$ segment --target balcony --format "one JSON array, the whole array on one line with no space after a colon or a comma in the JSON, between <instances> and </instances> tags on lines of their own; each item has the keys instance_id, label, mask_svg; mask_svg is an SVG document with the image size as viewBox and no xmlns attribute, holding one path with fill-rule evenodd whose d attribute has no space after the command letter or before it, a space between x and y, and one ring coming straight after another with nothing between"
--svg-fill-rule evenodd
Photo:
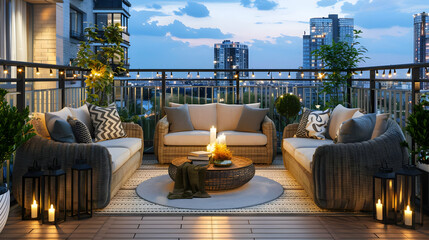
<instances>
[{"instance_id":1,"label":"balcony","mask_svg":"<svg viewBox=\"0 0 429 240\"><path fill-rule=\"evenodd\" d=\"M106 237L121 238L182 238L191 237L199 239L210 238L278 238L341 239L351 237L359 239L370 238L428 238L428 225L415 230L407 229L393 225L385 225L374 220L368 212L334 211L319 209L309 197L301 197L306 193L293 178L288 178L285 193L294 195L293 202L284 205L273 203L272 209L260 208L264 215L257 214L259 206L237 210L202 213L190 211L191 215L187 214L185 210L175 212L169 208L159 207L150 202L140 203L135 193L136 178L132 178L112 200L111 205L101 210L91 219L79 221L71 219L54 229L47 225L38 225L36 221L21 222L19 206L12 211L3 236L7 238L34 237L36 233L41 237L65 238L82 236L92 238ZM165 109L170 103L199 104L217 103L240 104L261 103L261 108L269 109L267 116L275 123L277 142L277 156L271 166L257 165L255 170L261 174L285 181L284 176L290 176L283 167L281 156L281 141L286 124L284 120L276 111L274 105L276 98L288 93L298 96L303 107L311 109L321 109L329 102L330 94L321 93L321 81L326 81L318 77L320 70L308 69L238 69L232 70L198 69L129 69L128 76L115 77L113 94L109 97L119 110L125 110L131 115L137 115L144 134L144 150L143 163L136 174L152 177L167 169L165 165L158 164L154 152L155 127L165 114ZM367 113L389 113L392 120L396 121L401 128L406 127L406 121L413 110L413 106L424 93L429 92L422 87L429 82L421 73L429 64L404 64L356 68L351 71L358 73L349 80L349 86L344 96L351 108L358 108ZM0 82L11 91L6 97L9 103L22 109L28 106L31 112L49 112L58 111L65 107L79 108L85 101L86 94L83 82L87 70L74 67L0 60L0 66L6 65L9 70L7 78L0 78ZM112 216L121 204L129 207L125 216ZM38 82L50 83L51 88L34 89L32 84ZM390 78L380 75L385 69L394 69L397 75ZM31 76L31 72L36 68L49 73L53 69L53 77L46 74ZM233 77L229 79L217 79L216 75L222 72ZM59 73L72 70L76 75L68 78ZM290 206L301 207L306 214L297 214ZM156 215L165 210L168 216ZM70 81L77 82L71 87L67 87ZM249 77L241 78L242 73L246 73ZM250 212L241 216L241 211ZM290 209L289 214L284 209Z\"/></svg>"}]
</instances>

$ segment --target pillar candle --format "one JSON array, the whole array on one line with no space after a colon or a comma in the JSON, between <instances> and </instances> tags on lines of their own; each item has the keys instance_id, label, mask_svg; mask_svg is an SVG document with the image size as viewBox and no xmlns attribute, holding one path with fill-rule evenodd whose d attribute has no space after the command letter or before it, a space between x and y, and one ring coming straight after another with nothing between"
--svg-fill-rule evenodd
<instances>
[{"instance_id":1,"label":"pillar candle","mask_svg":"<svg viewBox=\"0 0 429 240\"><path fill-rule=\"evenodd\" d=\"M32 205L31 206L31 218L37 218L38 216L38 203L37 205L36 200L34 200Z\"/></svg>"},{"instance_id":2,"label":"pillar candle","mask_svg":"<svg viewBox=\"0 0 429 240\"><path fill-rule=\"evenodd\" d=\"M406 226L412 226L412 210L411 212L410 207L408 204L407 207L404 211L404 222Z\"/></svg>"},{"instance_id":3,"label":"pillar candle","mask_svg":"<svg viewBox=\"0 0 429 240\"><path fill-rule=\"evenodd\" d=\"M51 204L51 206L49 210L48 211L48 221L50 222L54 222L55 220L55 209L53 208L53 204Z\"/></svg>"},{"instance_id":4,"label":"pillar candle","mask_svg":"<svg viewBox=\"0 0 429 240\"><path fill-rule=\"evenodd\" d=\"M380 199L378 199L378 203L376 203L376 216L377 220L381 220L379 221L383 220L383 206Z\"/></svg>"},{"instance_id":5,"label":"pillar candle","mask_svg":"<svg viewBox=\"0 0 429 240\"><path fill-rule=\"evenodd\" d=\"M210 144L214 144L216 140L216 129L213 125L210 129Z\"/></svg>"},{"instance_id":6,"label":"pillar candle","mask_svg":"<svg viewBox=\"0 0 429 240\"><path fill-rule=\"evenodd\" d=\"M219 136L218 139L218 143L221 144L226 144L226 136L223 134Z\"/></svg>"}]
</instances>

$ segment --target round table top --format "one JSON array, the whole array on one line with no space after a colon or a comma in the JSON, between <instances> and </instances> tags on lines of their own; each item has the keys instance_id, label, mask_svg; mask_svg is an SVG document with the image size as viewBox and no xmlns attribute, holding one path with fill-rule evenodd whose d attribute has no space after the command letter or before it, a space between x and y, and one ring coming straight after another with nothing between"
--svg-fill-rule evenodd
<instances>
[{"instance_id":1,"label":"round table top","mask_svg":"<svg viewBox=\"0 0 429 240\"><path fill-rule=\"evenodd\" d=\"M237 156L233 156L231 160L232 161L232 165L228 167L216 167L212 164L210 164L207 170L209 171L213 171L232 170L243 168L253 164L253 162L251 159L244 157ZM181 158L176 158L172 160L172 164L177 167L181 165L186 162L190 162L192 161L186 158L188 157L179 157Z\"/></svg>"}]
</instances>

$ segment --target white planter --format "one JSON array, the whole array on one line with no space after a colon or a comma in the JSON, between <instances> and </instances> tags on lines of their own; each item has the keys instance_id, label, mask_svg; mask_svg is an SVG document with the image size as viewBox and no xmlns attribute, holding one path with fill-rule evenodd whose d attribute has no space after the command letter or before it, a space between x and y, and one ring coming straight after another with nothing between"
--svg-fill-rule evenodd
<instances>
[{"instance_id":1,"label":"white planter","mask_svg":"<svg viewBox=\"0 0 429 240\"><path fill-rule=\"evenodd\" d=\"M429 173L429 164L427 164L417 163L416 166L417 164L417 168L419 168L419 169L428 173Z\"/></svg>"},{"instance_id":2,"label":"white planter","mask_svg":"<svg viewBox=\"0 0 429 240\"><path fill-rule=\"evenodd\" d=\"M7 221L9 213L10 203L10 192L9 190L5 193L0 195L0 231L1 233Z\"/></svg>"}]
</instances>

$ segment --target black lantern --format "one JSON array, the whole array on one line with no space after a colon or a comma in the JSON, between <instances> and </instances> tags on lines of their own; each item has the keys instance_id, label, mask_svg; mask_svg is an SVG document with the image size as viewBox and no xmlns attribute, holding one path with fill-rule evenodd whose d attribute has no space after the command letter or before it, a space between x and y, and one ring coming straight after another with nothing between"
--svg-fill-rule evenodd
<instances>
[{"instance_id":1,"label":"black lantern","mask_svg":"<svg viewBox=\"0 0 429 240\"><path fill-rule=\"evenodd\" d=\"M42 213L41 217L43 223L57 224L66 220L66 174L64 170L62 170L60 166L56 165L56 159L54 159L54 165L44 172L42 179L42 205L41 209Z\"/></svg>"},{"instance_id":2,"label":"black lantern","mask_svg":"<svg viewBox=\"0 0 429 240\"><path fill-rule=\"evenodd\" d=\"M71 216L73 217L77 215L78 219L84 218L88 218L92 217L92 209L93 193L92 189L93 175L92 167L87 164L74 164L71 169L71 179L72 183L71 196ZM74 209L75 203L75 191L77 191L77 213ZM75 184L75 174L77 174L77 184Z\"/></svg>"},{"instance_id":3,"label":"black lantern","mask_svg":"<svg viewBox=\"0 0 429 240\"><path fill-rule=\"evenodd\" d=\"M396 172L397 192L397 224L405 226L405 227L414 228L418 225L423 225L423 217L422 184L421 180L422 172L414 166L410 165L405 165L402 169Z\"/></svg>"},{"instance_id":4,"label":"black lantern","mask_svg":"<svg viewBox=\"0 0 429 240\"><path fill-rule=\"evenodd\" d=\"M36 161L34 161L33 166L29 168L27 173L22 176L22 184L21 182L22 190L22 210L21 208L22 216L22 220L41 220L41 210L40 206L41 202L41 178L43 174L40 167L38 166ZM27 193L31 193L29 197Z\"/></svg>"},{"instance_id":5,"label":"black lantern","mask_svg":"<svg viewBox=\"0 0 429 240\"><path fill-rule=\"evenodd\" d=\"M374 212L373 216L376 220L380 221L385 224L394 224L396 221L396 204L395 200L396 196L396 187L395 174L391 168L380 168L380 171L376 173L373 177L373 200Z\"/></svg>"}]
</instances>

